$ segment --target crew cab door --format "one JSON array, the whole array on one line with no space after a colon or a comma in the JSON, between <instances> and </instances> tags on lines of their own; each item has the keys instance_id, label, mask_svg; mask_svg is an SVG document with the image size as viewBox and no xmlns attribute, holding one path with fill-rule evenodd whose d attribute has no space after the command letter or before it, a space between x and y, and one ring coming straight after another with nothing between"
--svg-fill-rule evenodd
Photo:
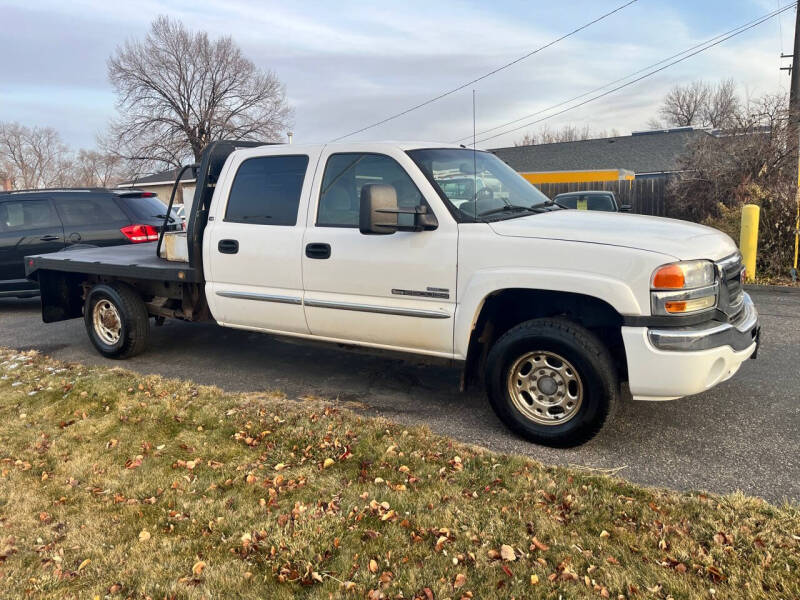
<instances>
[{"instance_id":1,"label":"crew cab door","mask_svg":"<svg viewBox=\"0 0 800 600\"><path fill-rule=\"evenodd\" d=\"M317 157L312 153L278 154L273 150L259 148L235 153L220 178L221 185L215 192L204 238L204 263L206 271L206 295L212 315L219 322L231 326L288 333L308 334L302 303L301 259L304 223L311 176Z\"/></svg>"},{"instance_id":2,"label":"crew cab door","mask_svg":"<svg viewBox=\"0 0 800 600\"><path fill-rule=\"evenodd\" d=\"M378 153L360 150L355 144L352 151L326 148L320 160L312 194L302 257L305 313L311 333L317 336L374 346L446 356L452 355L456 284L457 226L425 178L406 154L399 150ZM438 228L432 231L398 232L387 235L363 235L358 228L361 188L367 184L388 184L394 186L400 209L427 204L438 220ZM413 215L400 215L400 224L410 224Z\"/></svg>"}]
</instances>

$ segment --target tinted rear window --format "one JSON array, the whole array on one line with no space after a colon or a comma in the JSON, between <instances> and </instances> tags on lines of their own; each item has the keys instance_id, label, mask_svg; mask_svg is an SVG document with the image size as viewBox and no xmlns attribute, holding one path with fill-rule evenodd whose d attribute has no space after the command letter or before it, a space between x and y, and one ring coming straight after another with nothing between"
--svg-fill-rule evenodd
<instances>
[{"instance_id":1,"label":"tinted rear window","mask_svg":"<svg viewBox=\"0 0 800 600\"><path fill-rule=\"evenodd\" d=\"M166 209L166 205L159 200L156 196L143 197L129 196L118 197L118 201L124 204L137 220L150 221L158 218L163 219Z\"/></svg>"},{"instance_id":2,"label":"tinted rear window","mask_svg":"<svg viewBox=\"0 0 800 600\"><path fill-rule=\"evenodd\" d=\"M65 226L81 226L122 222L127 222L128 218L116 204L111 196L87 196L76 197L55 197L54 202Z\"/></svg>"},{"instance_id":3,"label":"tinted rear window","mask_svg":"<svg viewBox=\"0 0 800 600\"><path fill-rule=\"evenodd\" d=\"M287 226L296 225L299 202L308 163L308 156L302 155L282 156L253 157L242 162L233 181L226 210L225 221L240 223Z\"/></svg>"}]
</instances>

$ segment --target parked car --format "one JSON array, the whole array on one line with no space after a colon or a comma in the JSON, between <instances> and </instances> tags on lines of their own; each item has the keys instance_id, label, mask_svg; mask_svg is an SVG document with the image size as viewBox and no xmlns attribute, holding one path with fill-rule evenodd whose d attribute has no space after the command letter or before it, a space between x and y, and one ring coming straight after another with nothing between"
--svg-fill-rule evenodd
<instances>
[{"instance_id":1,"label":"parked car","mask_svg":"<svg viewBox=\"0 0 800 600\"><path fill-rule=\"evenodd\" d=\"M0 192L0 297L30 297L38 294L38 283L25 278L24 256L31 254L47 253L82 247L94 247L146 242L156 240L163 224L166 207L153 193L133 190L89 189L61 189ZM167 229L177 227L180 221L172 215Z\"/></svg>"},{"instance_id":2,"label":"parked car","mask_svg":"<svg viewBox=\"0 0 800 600\"><path fill-rule=\"evenodd\" d=\"M614 192L610 191L581 191L577 192L570 192L559 194L552 201L564 208L611 212L628 212L632 209L630 205L620 205Z\"/></svg>"},{"instance_id":3,"label":"parked car","mask_svg":"<svg viewBox=\"0 0 800 600\"><path fill-rule=\"evenodd\" d=\"M175 217L181 221L179 222L186 222L186 217L185 208L183 204L172 207L172 211Z\"/></svg>"},{"instance_id":4,"label":"parked car","mask_svg":"<svg viewBox=\"0 0 800 600\"><path fill-rule=\"evenodd\" d=\"M453 146L365 142L318 145L258 145L224 141L211 143L203 152L186 232L165 232L166 243L34 255L26 260L27 275L42 284L42 320L50 322L82 317L92 345L107 358L128 358L146 349L151 319L214 320L221 326L444 359L461 366L463 383L484 382L493 409L510 428L533 442L558 446L579 445L595 435L612 412L624 380L636 400L668 400L702 392L733 376L757 350L760 330L756 308L741 284L742 260L735 243L721 231L693 223L653 217L561 209L493 154ZM479 187L465 204L462 189L448 188L448 174L468 163L493 186Z\"/></svg>"}]
</instances>

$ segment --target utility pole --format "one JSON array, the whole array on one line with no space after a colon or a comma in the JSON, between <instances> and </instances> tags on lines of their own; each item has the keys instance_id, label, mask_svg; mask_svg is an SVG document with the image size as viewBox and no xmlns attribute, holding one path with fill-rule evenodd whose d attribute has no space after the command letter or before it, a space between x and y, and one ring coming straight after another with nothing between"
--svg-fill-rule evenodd
<instances>
[{"instance_id":1,"label":"utility pole","mask_svg":"<svg viewBox=\"0 0 800 600\"><path fill-rule=\"evenodd\" d=\"M792 271L792 278L797 280L798 256L800 237L800 3L797 4L796 11L793 51L792 58L793 62L789 72L791 76L789 109L790 137L798 144L794 149L795 161L797 168L796 202L797 206L795 230L795 244L794 259Z\"/></svg>"}]
</instances>

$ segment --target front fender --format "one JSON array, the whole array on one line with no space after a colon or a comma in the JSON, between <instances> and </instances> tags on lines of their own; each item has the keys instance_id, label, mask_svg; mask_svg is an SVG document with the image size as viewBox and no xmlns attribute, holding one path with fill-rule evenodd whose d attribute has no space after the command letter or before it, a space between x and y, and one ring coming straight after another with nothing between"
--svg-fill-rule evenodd
<instances>
[{"instance_id":1,"label":"front fender","mask_svg":"<svg viewBox=\"0 0 800 600\"><path fill-rule=\"evenodd\" d=\"M511 289L523 289L552 291L586 295L599 299L607 303L621 315L637 315L646 314L648 307L642 307L642 303L627 283L609 276L582 271L559 270L544 268L496 268L474 272L464 285L459 296L459 304L456 312L454 342L454 351L457 358L466 358L470 337L484 303L489 296L499 291Z\"/></svg>"}]
</instances>

